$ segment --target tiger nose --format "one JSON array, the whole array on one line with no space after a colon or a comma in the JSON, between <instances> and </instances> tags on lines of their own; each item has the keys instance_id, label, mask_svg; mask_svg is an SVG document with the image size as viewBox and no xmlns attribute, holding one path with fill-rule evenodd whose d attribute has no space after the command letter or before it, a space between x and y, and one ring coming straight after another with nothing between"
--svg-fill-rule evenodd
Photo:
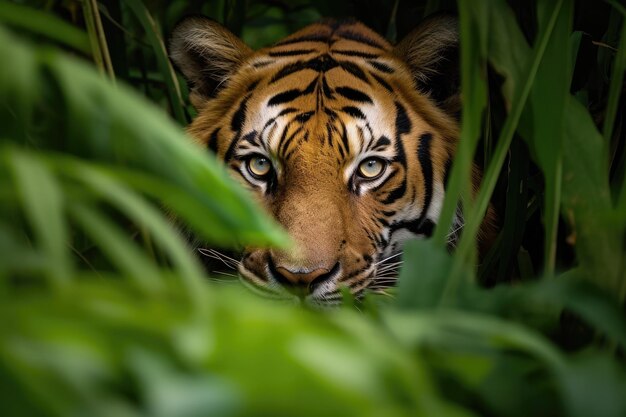
<instances>
[{"instance_id":1,"label":"tiger nose","mask_svg":"<svg viewBox=\"0 0 626 417\"><path fill-rule=\"evenodd\" d=\"M272 274L281 285L289 291L297 295L303 295L314 292L315 289L325 282L329 281L336 273L339 269L339 263L337 263L330 270L325 268L320 268L312 270L293 270L287 267L281 266L275 266L270 262L270 267Z\"/></svg>"}]
</instances>

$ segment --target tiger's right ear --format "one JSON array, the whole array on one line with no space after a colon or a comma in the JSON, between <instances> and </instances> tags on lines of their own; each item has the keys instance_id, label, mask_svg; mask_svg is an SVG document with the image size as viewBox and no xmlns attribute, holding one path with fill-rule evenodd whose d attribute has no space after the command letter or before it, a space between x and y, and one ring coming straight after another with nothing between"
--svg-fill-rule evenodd
<instances>
[{"instance_id":1,"label":"tiger's right ear","mask_svg":"<svg viewBox=\"0 0 626 417\"><path fill-rule=\"evenodd\" d=\"M204 101L215 96L221 88L225 86L229 78L249 54L254 52L231 32L220 24L208 18L200 16L193 16L185 19L176 25L171 36L169 52L171 59L185 77L190 87L190 100L196 108L200 107Z\"/></svg>"}]
</instances>

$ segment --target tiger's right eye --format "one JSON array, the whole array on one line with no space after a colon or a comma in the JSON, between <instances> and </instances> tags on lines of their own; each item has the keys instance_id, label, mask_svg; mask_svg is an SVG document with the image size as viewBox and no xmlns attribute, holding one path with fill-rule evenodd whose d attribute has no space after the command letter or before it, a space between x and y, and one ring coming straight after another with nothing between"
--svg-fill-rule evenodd
<instances>
[{"instance_id":1,"label":"tiger's right eye","mask_svg":"<svg viewBox=\"0 0 626 417\"><path fill-rule=\"evenodd\" d=\"M255 155L246 161L248 171L252 176L258 179L264 179L270 174L272 170L272 166L271 161L267 157L260 155Z\"/></svg>"},{"instance_id":2,"label":"tiger's right eye","mask_svg":"<svg viewBox=\"0 0 626 417\"><path fill-rule=\"evenodd\" d=\"M383 173L385 171L386 165L384 161L376 157L372 157L364 160L360 164L358 168L357 174L363 179L367 180L371 180L379 178Z\"/></svg>"}]
</instances>

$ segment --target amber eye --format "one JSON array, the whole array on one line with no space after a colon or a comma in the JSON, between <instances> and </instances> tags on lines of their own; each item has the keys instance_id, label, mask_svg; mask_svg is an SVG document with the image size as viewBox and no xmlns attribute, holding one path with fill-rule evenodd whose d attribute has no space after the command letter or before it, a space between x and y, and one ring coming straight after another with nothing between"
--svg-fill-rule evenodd
<instances>
[{"instance_id":1,"label":"amber eye","mask_svg":"<svg viewBox=\"0 0 626 417\"><path fill-rule=\"evenodd\" d=\"M271 173L272 167L271 161L267 157L259 155L255 155L247 160L247 168L251 175L259 179L266 177Z\"/></svg>"},{"instance_id":2,"label":"amber eye","mask_svg":"<svg viewBox=\"0 0 626 417\"><path fill-rule=\"evenodd\" d=\"M379 177L384 172L386 165L384 161L378 158L367 158L360 163L358 167L358 175L364 179L369 180L375 179Z\"/></svg>"}]
</instances>

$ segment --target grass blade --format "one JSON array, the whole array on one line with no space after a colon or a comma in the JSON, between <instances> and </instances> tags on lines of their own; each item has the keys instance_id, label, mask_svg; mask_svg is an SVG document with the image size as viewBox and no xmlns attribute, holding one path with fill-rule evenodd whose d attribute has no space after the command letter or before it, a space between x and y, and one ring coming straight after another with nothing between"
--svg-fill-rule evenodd
<instances>
[{"instance_id":1,"label":"grass blade","mask_svg":"<svg viewBox=\"0 0 626 417\"><path fill-rule=\"evenodd\" d=\"M443 301L456 289L463 270L466 268L466 263L473 248L476 235L488 207L490 198L494 188L514 134L531 91L537 73L563 5L563 0L559 0L555 4L545 29L537 39L537 46L534 51L528 70L520 89L517 93L498 139L497 145L482 182L480 190L477 196L474 208L467 216L463 234L457 247L453 266L443 296Z\"/></svg>"},{"instance_id":2,"label":"grass blade","mask_svg":"<svg viewBox=\"0 0 626 417\"><path fill-rule=\"evenodd\" d=\"M570 67L571 61L570 55L571 49L562 45L569 45L573 7L571 1L565 1L552 30L529 98L530 113L532 113L532 127L525 128L533 131L528 142L535 154L535 159L543 171L545 184L544 201L544 270L547 275L553 275L555 266L557 239L557 229L560 211L562 174L563 167L562 154L563 141L565 134L565 112L572 72ZM538 3L540 27L546 26L554 2L543 0ZM531 122L527 118L526 123Z\"/></svg>"},{"instance_id":3,"label":"grass blade","mask_svg":"<svg viewBox=\"0 0 626 417\"><path fill-rule=\"evenodd\" d=\"M93 58L97 67L103 74L107 74L111 80L115 80L115 75L108 49L107 41L103 29L96 1L94 0L83 0L83 14L93 52Z\"/></svg>"},{"instance_id":4,"label":"grass blade","mask_svg":"<svg viewBox=\"0 0 626 417\"><path fill-rule=\"evenodd\" d=\"M166 84L170 103L175 119L182 125L186 125L188 122L185 112L179 84L170 61L163 41L159 33L159 29L156 23L143 3L139 0L123 0L131 10L142 26L155 55L159 69Z\"/></svg>"}]
</instances>

